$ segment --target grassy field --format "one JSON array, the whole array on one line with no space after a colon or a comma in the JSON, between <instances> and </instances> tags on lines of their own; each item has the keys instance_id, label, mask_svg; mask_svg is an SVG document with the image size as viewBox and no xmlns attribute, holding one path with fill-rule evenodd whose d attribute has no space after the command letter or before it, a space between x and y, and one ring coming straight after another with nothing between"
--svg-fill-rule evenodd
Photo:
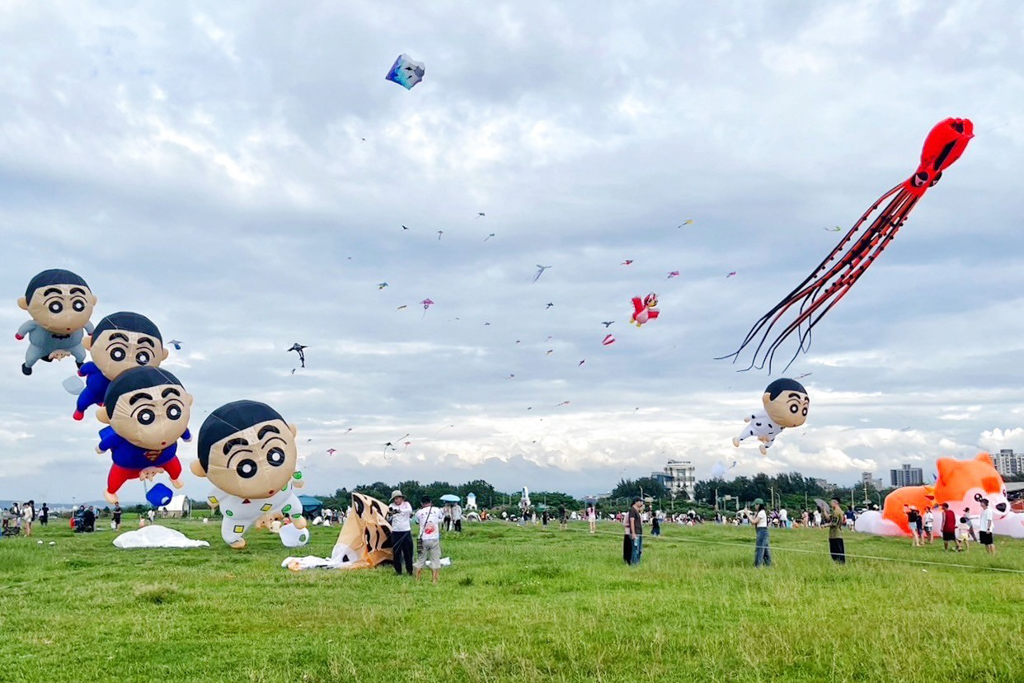
<instances>
[{"instance_id":1,"label":"grassy field","mask_svg":"<svg viewBox=\"0 0 1024 683\"><path fill-rule=\"evenodd\" d=\"M832 565L824 530L774 531L775 567L754 570L752 530L705 526L692 529L667 525L663 538L647 538L642 565L628 568L621 560L621 527L608 522L592 537L581 523L562 533L556 527L523 529L496 522L468 525L463 535L446 537L442 550L454 560L437 587L395 576L391 567L355 572L321 570L295 574L278 566L288 553L269 532L250 532L250 549L231 552L219 539L219 525L178 520L167 524L212 544L206 549L121 551L112 546L113 531L73 536L64 525L37 531L36 537L0 540L0 681L542 681L1014 681L1024 676L1024 573L990 571L993 567L1024 570L1024 542L1002 541L998 557L989 559L976 546L967 554L943 553L940 545L916 550L901 540L847 534L848 553L895 560L853 559L844 567ZM305 554L329 555L337 530L317 529Z\"/></svg>"}]
</instances>

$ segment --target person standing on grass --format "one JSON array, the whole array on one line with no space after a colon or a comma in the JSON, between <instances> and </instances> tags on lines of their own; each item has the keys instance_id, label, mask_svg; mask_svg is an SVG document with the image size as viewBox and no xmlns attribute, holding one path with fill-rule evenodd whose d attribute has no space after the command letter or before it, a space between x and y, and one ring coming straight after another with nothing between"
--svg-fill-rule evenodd
<instances>
[{"instance_id":1,"label":"person standing on grass","mask_svg":"<svg viewBox=\"0 0 1024 683\"><path fill-rule=\"evenodd\" d=\"M433 506L429 496L423 496L421 502L421 509L416 513L415 517L419 530L417 539L419 548L418 558L414 564L415 572L415 579L419 581L423 567L428 564L432 571L432 583L437 584L439 580L440 558L440 529L445 519L444 512Z\"/></svg>"},{"instance_id":2,"label":"person standing on grass","mask_svg":"<svg viewBox=\"0 0 1024 683\"><path fill-rule=\"evenodd\" d=\"M462 526L463 512L460 503L455 503L452 510L453 530L460 533L462 532Z\"/></svg>"},{"instance_id":3,"label":"person standing on grass","mask_svg":"<svg viewBox=\"0 0 1024 683\"><path fill-rule=\"evenodd\" d=\"M32 528L35 517L34 502L31 500L24 504L22 508L23 528L25 531L25 536L28 537L32 536Z\"/></svg>"},{"instance_id":4,"label":"person standing on grass","mask_svg":"<svg viewBox=\"0 0 1024 683\"><path fill-rule=\"evenodd\" d=\"M113 521L115 530L119 530L121 526L122 516L122 509L119 503L115 503L113 510Z\"/></svg>"},{"instance_id":5,"label":"person standing on grass","mask_svg":"<svg viewBox=\"0 0 1024 683\"><path fill-rule=\"evenodd\" d=\"M412 507L405 499L401 490L393 490L391 496L391 502L389 509L391 516L392 534L393 564L397 575L401 576L403 563L405 564L407 574L411 576L413 572L413 549L410 520L412 513Z\"/></svg>"},{"instance_id":6,"label":"person standing on grass","mask_svg":"<svg viewBox=\"0 0 1024 683\"><path fill-rule=\"evenodd\" d=\"M944 546L944 550L948 551L950 541L955 544L957 553L961 551L959 542L956 538L956 532L957 522L955 513L949 507L948 503L942 503L942 531Z\"/></svg>"},{"instance_id":7,"label":"person standing on grass","mask_svg":"<svg viewBox=\"0 0 1024 683\"><path fill-rule=\"evenodd\" d=\"M982 498L979 502L982 508L980 519L979 541L990 555L994 555L996 551L993 538L994 518L993 512L989 507L989 499Z\"/></svg>"},{"instance_id":8,"label":"person standing on grass","mask_svg":"<svg viewBox=\"0 0 1024 683\"><path fill-rule=\"evenodd\" d=\"M973 523L970 517L970 512L969 508L964 508L963 514L958 521L959 522L957 531L958 535L958 541L962 542L963 551L966 552L969 550L969 544L970 538L973 534Z\"/></svg>"},{"instance_id":9,"label":"person standing on grass","mask_svg":"<svg viewBox=\"0 0 1024 683\"><path fill-rule=\"evenodd\" d=\"M587 518L589 527L589 531L592 535L596 533L596 511L593 503L587 507Z\"/></svg>"},{"instance_id":10,"label":"person standing on grass","mask_svg":"<svg viewBox=\"0 0 1024 683\"><path fill-rule=\"evenodd\" d=\"M568 513L563 503L562 505L559 506L559 518L560 530L568 530Z\"/></svg>"},{"instance_id":11,"label":"person standing on grass","mask_svg":"<svg viewBox=\"0 0 1024 683\"><path fill-rule=\"evenodd\" d=\"M918 529L918 523L920 519L920 515L915 506L908 506L904 505L904 512L907 516L908 527L912 536L912 547L920 547L920 541L917 529Z\"/></svg>"},{"instance_id":12,"label":"person standing on grass","mask_svg":"<svg viewBox=\"0 0 1024 683\"><path fill-rule=\"evenodd\" d=\"M636 497L627 515L627 523L632 546L632 550L630 562L631 565L639 565L641 560L642 552L642 520L641 511L644 505L642 499Z\"/></svg>"},{"instance_id":13,"label":"person standing on grass","mask_svg":"<svg viewBox=\"0 0 1024 683\"><path fill-rule=\"evenodd\" d=\"M652 513L651 517L652 521L652 529L651 536L661 536L661 528L660 521L658 513Z\"/></svg>"},{"instance_id":14,"label":"person standing on grass","mask_svg":"<svg viewBox=\"0 0 1024 683\"><path fill-rule=\"evenodd\" d=\"M628 514L620 517L620 513L616 513L616 518L621 520L624 528L623 551L623 558L626 564L632 564L633 548L633 544L632 537L630 533L630 524Z\"/></svg>"},{"instance_id":15,"label":"person standing on grass","mask_svg":"<svg viewBox=\"0 0 1024 683\"><path fill-rule=\"evenodd\" d=\"M831 498L831 515L829 519L829 546L832 559L839 564L845 564L845 547L842 532L845 521L845 516L839 501L836 497Z\"/></svg>"},{"instance_id":16,"label":"person standing on grass","mask_svg":"<svg viewBox=\"0 0 1024 683\"><path fill-rule=\"evenodd\" d=\"M762 563L766 566L771 566L771 557L769 545L769 539L768 518L764 503L758 504L757 512L754 519L754 525L756 530L755 567L760 567Z\"/></svg>"},{"instance_id":17,"label":"person standing on grass","mask_svg":"<svg viewBox=\"0 0 1024 683\"><path fill-rule=\"evenodd\" d=\"M933 508L930 506L926 506L924 513L924 535L922 538L922 542L926 536L927 538L927 543L930 544L934 541L934 531L935 517Z\"/></svg>"},{"instance_id":18,"label":"person standing on grass","mask_svg":"<svg viewBox=\"0 0 1024 683\"><path fill-rule=\"evenodd\" d=\"M48 526L49 509L46 503L44 502L40 510L39 522L43 526Z\"/></svg>"},{"instance_id":19,"label":"person standing on grass","mask_svg":"<svg viewBox=\"0 0 1024 683\"><path fill-rule=\"evenodd\" d=\"M781 528L789 528L789 521L787 509L783 507L779 511L779 520Z\"/></svg>"}]
</instances>

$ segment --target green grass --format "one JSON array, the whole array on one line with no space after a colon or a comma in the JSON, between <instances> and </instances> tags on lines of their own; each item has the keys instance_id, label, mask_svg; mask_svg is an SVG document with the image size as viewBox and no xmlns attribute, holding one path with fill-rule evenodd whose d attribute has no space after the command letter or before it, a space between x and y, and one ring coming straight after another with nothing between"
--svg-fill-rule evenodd
<instances>
[{"instance_id":1,"label":"green grass","mask_svg":"<svg viewBox=\"0 0 1024 683\"><path fill-rule=\"evenodd\" d=\"M832 565L824 530L773 531L774 567L754 570L752 530L705 526L692 529L669 525L663 538L647 538L643 563L629 568L621 562L621 527L607 522L594 537L583 526L522 529L496 522L468 525L462 537L446 536L442 550L454 560L437 586L396 577L390 567L352 572L321 570L294 574L278 566L289 552L268 532L250 532L248 550L233 552L219 540L219 524L173 521L167 524L212 544L207 549L122 551L111 546L112 531L76 536L60 525L37 530L36 537L0 540L0 681L470 681L1019 681L1024 671L1024 573L989 571L991 567L1024 570L1024 542L999 539L999 556L989 559L976 546L967 554L942 553L941 545L913 550L907 541L847 534L848 553L893 558L889 561L852 558L846 567ZM311 545L299 552L328 556L338 531L315 528Z\"/></svg>"}]
</instances>

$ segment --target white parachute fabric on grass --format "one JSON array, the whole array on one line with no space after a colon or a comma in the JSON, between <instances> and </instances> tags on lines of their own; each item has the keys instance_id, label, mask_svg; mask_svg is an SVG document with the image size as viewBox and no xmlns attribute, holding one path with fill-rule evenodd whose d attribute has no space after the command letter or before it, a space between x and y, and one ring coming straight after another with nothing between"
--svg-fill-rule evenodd
<instances>
[{"instance_id":1,"label":"white parachute fabric on grass","mask_svg":"<svg viewBox=\"0 0 1024 683\"><path fill-rule=\"evenodd\" d=\"M180 532L160 525L150 525L137 530L124 533L114 539L113 544L117 547L123 549L152 548L185 548L208 547L209 543L205 541L190 539Z\"/></svg>"}]
</instances>

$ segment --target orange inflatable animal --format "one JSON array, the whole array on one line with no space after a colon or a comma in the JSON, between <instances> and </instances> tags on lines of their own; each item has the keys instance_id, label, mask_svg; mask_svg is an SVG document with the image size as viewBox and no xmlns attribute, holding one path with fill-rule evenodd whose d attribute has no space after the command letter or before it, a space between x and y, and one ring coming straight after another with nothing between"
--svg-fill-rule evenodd
<instances>
[{"instance_id":1,"label":"orange inflatable animal","mask_svg":"<svg viewBox=\"0 0 1024 683\"><path fill-rule=\"evenodd\" d=\"M971 516L980 516L982 510L979 500L987 498L996 518L1003 518L1010 510L1004 484L988 453L981 453L973 460L961 461L951 458L941 458L937 461L938 477L934 486L916 486L897 489L886 497L883 510L883 517L897 525L906 534L910 534L906 515L903 510L904 505L912 505L922 512L926 506L947 503L959 517L966 507Z\"/></svg>"},{"instance_id":2,"label":"orange inflatable animal","mask_svg":"<svg viewBox=\"0 0 1024 683\"><path fill-rule=\"evenodd\" d=\"M906 535L910 534L906 513L904 507L913 507L923 515L926 508L937 505L935 497L935 486L910 486L897 489L888 495L884 502L883 517L897 524Z\"/></svg>"}]
</instances>

